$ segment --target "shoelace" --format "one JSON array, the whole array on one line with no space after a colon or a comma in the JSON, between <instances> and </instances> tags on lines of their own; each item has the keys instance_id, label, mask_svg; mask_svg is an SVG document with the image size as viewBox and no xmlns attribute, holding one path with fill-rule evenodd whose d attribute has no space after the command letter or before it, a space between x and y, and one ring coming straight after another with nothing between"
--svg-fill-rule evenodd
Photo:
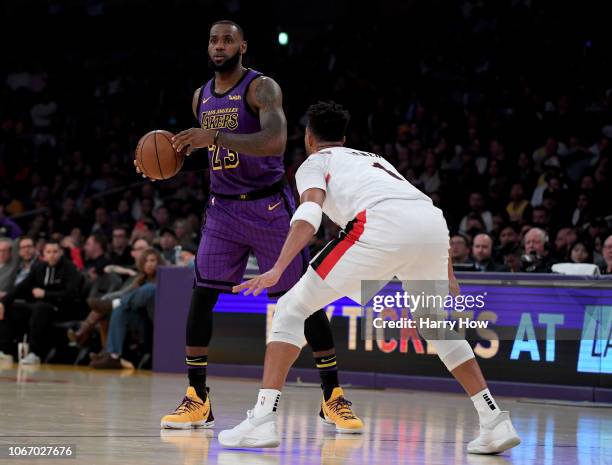
<instances>
[{"instance_id":1,"label":"shoelace","mask_svg":"<svg viewBox=\"0 0 612 465\"><path fill-rule=\"evenodd\" d=\"M176 409L174 413L178 414L186 412L190 412L202 406L203 404L190 398L186 396L179 405Z\"/></svg>"},{"instance_id":2,"label":"shoelace","mask_svg":"<svg viewBox=\"0 0 612 465\"><path fill-rule=\"evenodd\" d=\"M337 398L327 402L328 407L336 413L337 415L346 420L357 418L349 407L353 404L342 396L337 397Z\"/></svg>"}]
</instances>

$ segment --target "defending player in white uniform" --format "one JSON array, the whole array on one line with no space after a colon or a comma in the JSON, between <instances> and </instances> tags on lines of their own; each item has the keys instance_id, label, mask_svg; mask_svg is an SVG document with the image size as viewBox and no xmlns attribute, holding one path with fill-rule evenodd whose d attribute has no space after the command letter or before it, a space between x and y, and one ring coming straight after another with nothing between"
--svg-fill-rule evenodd
<instances>
[{"instance_id":1,"label":"defending player in white uniform","mask_svg":"<svg viewBox=\"0 0 612 465\"><path fill-rule=\"evenodd\" d=\"M277 262L271 270L234 288L235 292L246 289L256 295L277 282L284 269L317 232L323 213L344 229L339 238L332 241L313 259L307 272L295 286L278 301L265 358L263 385L254 408L247 412L247 419L232 429L220 432L219 441L225 447L276 447L280 442L276 427L276 412L287 373L299 354L303 341L304 320L314 312L345 295L362 304L362 282L375 280L384 283L396 277L404 282L404 288L416 294L422 292L445 295L449 292L459 293L448 254L449 243L447 226L441 211L432 204L431 200L402 177L388 161L378 155L343 147L349 114L334 102L320 103L309 107L305 143L309 156L296 173L296 181L301 203L292 220L292 226ZM457 335L440 337L437 331L420 330L421 336L434 346L441 360L470 396L479 415L480 435L468 444L468 452L487 454L501 452L519 444L520 440L511 422L508 412L500 410L489 390L469 344ZM413 318L445 318L441 308L413 314Z\"/></svg>"}]
</instances>

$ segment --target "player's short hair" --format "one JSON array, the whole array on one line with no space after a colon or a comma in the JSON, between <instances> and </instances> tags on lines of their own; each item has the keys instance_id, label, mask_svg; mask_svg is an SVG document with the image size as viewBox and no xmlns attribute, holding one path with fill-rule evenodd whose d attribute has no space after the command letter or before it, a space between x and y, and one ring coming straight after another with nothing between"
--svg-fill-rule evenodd
<instances>
[{"instance_id":1,"label":"player's short hair","mask_svg":"<svg viewBox=\"0 0 612 465\"><path fill-rule=\"evenodd\" d=\"M340 105L332 101L323 102L321 101L310 106L307 111L308 123L309 127L316 137L323 141L329 142L342 140L345 136L346 131L350 118L350 113Z\"/></svg>"},{"instance_id":2,"label":"player's short hair","mask_svg":"<svg viewBox=\"0 0 612 465\"><path fill-rule=\"evenodd\" d=\"M211 29L216 25L220 24L224 24L229 25L236 27L237 30L242 38L243 40L245 36L243 28L239 25L233 21L229 20L218 20L211 25Z\"/></svg>"}]
</instances>

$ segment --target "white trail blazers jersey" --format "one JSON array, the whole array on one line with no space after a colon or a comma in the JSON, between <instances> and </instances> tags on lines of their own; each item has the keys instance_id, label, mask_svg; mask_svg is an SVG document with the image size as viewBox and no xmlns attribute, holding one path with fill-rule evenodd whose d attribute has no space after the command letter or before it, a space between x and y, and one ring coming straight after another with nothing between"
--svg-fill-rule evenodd
<instances>
[{"instance_id":1,"label":"white trail blazers jersey","mask_svg":"<svg viewBox=\"0 0 612 465\"><path fill-rule=\"evenodd\" d=\"M326 191L326 197L322 207L324 213L335 223L342 228L357 215L357 213L387 199L425 200L433 204L431 199L407 181L389 162L379 155L345 147L329 147L310 155L299 168L296 174L296 183L299 194L310 188L318 188Z\"/></svg>"}]
</instances>

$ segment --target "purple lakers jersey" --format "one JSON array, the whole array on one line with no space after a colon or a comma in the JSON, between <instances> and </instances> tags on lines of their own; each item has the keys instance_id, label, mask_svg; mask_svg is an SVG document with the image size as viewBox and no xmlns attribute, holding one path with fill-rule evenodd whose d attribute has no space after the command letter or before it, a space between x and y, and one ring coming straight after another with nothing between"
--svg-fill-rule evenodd
<instances>
[{"instance_id":1,"label":"purple lakers jersey","mask_svg":"<svg viewBox=\"0 0 612 465\"><path fill-rule=\"evenodd\" d=\"M224 147L214 146L208 146L208 154L210 166L211 192L230 195L244 193L270 186L281 179L284 174L283 157L274 155L262 157L251 156L247 153L238 153ZM247 91L251 83L262 74L252 69L248 69L237 83L229 90L222 94L215 93L215 78L208 81L201 89L197 112L200 128L211 129L240 134L247 134L257 132L261 129L258 117L247 102Z\"/></svg>"}]
</instances>

